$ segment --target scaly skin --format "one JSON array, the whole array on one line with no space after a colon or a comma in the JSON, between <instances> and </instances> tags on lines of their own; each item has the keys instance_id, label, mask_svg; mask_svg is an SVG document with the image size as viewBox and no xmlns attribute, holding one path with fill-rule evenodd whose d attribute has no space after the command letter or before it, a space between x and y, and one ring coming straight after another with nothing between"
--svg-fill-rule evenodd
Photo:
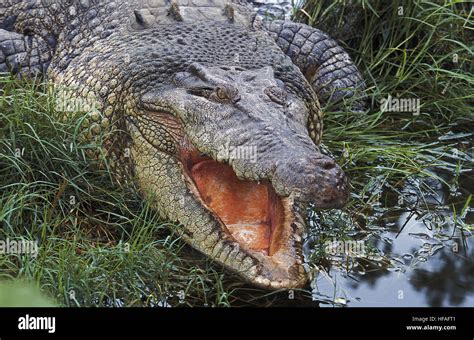
<instances>
[{"instance_id":1,"label":"scaly skin","mask_svg":"<svg viewBox=\"0 0 474 340\"><path fill-rule=\"evenodd\" d=\"M0 71L12 71L25 76L44 75L56 85L66 89L68 97L87 102L84 137L92 139L101 133L110 132L111 137L104 146L115 166L118 177L134 181L145 195L152 195L155 207L163 217L182 224L182 236L191 245L227 268L238 273L248 282L270 289L301 287L309 280L303 268L301 239L304 229L303 211L308 201L320 208L342 207L348 196L348 185L344 173L334 161L321 153L318 146L322 130L322 116L318 101L337 100L352 95L356 88L364 88L358 70L345 52L324 33L304 25L278 21L266 22L251 15L252 11L243 2L215 0L212 4L206 0L181 0L170 5L165 0L120 2L83 0L51 1L10 1L0 5ZM271 256L255 251L240 243L229 233L223 221L206 203L191 175L191 162L205 154L206 158L230 165L239 179L265 183L277 194L284 210L276 250ZM254 147L258 152L258 161L222 154L222 145L241 147Z\"/></svg>"}]
</instances>

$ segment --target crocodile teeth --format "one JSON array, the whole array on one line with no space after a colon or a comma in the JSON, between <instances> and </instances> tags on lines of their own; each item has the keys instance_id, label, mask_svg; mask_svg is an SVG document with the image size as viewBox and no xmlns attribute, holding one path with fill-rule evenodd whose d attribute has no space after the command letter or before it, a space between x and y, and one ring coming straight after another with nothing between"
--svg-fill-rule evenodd
<instances>
[{"instance_id":1,"label":"crocodile teeth","mask_svg":"<svg viewBox=\"0 0 474 340\"><path fill-rule=\"evenodd\" d=\"M272 281L270 284L272 288L277 289L284 287L288 287L290 284L290 282L287 278L286 280L280 281Z\"/></svg>"},{"instance_id":2,"label":"crocodile teeth","mask_svg":"<svg viewBox=\"0 0 474 340\"><path fill-rule=\"evenodd\" d=\"M264 286L270 286L270 280L268 278L264 278L260 276L255 279L255 281L259 284L260 284Z\"/></svg>"}]
</instances>

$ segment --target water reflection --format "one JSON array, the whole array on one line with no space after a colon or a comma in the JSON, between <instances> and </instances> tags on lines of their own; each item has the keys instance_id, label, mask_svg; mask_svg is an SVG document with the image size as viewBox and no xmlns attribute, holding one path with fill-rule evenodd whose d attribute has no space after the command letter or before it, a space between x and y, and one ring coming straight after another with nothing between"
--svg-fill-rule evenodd
<instances>
[{"instance_id":1,"label":"water reflection","mask_svg":"<svg viewBox=\"0 0 474 340\"><path fill-rule=\"evenodd\" d=\"M363 229L351 237L364 237L366 242L377 251L365 257L337 256L331 258L329 263L312 283L313 297L319 300L322 306L405 306L409 307L422 306L442 307L453 306L474 306L474 244L470 226L465 224L461 229L455 222L455 214L444 205L444 199L448 195L437 188L423 202L428 209L418 209L404 212L395 216L388 214L378 217L380 228L369 231ZM465 221L473 220L473 214L465 216Z\"/></svg>"}]
</instances>

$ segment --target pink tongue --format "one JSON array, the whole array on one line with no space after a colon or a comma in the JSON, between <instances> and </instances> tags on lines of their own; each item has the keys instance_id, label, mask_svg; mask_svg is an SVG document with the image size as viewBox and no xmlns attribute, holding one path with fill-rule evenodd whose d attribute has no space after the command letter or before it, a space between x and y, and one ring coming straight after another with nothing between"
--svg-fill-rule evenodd
<instances>
[{"instance_id":1,"label":"pink tongue","mask_svg":"<svg viewBox=\"0 0 474 340\"><path fill-rule=\"evenodd\" d=\"M268 253L270 244L271 234L271 230L269 204L269 194L267 186L262 184L258 184L249 181L239 180L230 166L216 162L212 160L205 160L194 165L191 170L191 174L203 200L220 218L224 223L231 234L239 243L244 244L250 249L262 251Z\"/></svg>"}]
</instances>

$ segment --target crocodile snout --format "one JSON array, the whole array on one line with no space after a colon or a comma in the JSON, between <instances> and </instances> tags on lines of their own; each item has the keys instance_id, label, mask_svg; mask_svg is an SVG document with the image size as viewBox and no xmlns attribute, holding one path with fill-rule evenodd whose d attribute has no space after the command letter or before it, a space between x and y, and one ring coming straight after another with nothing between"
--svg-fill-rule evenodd
<instances>
[{"instance_id":1,"label":"crocodile snout","mask_svg":"<svg viewBox=\"0 0 474 340\"><path fill-rule=\"evenodd\" d=\"M286 187L286 195L289 191L298 194L301 200L314 203L317 208L341 208L346 204L349 196L349 187L347 177L339 165L332 159L324 155L318 154L318 155L295 158L290 158L283 163L280 163L276 170L275 175L272 182L278 192L280 188Z\"/></svg>"},{"instance_id":2,"label":"crocodile snout","mask_svg":"<svg viewBox=\"0 0 474 340\"><path fill-rule=\"evenodd\" d=\"M317 207L322 208L341 208L346 204L349 197L349 189L347 177L339 165L333 160L328 158L326 159L319 159L315 161L316 165L313 171L320 175L316 177L316 181L310 189L310 194L313 198L313 200Z\"/></svg>"}]
</instances>

